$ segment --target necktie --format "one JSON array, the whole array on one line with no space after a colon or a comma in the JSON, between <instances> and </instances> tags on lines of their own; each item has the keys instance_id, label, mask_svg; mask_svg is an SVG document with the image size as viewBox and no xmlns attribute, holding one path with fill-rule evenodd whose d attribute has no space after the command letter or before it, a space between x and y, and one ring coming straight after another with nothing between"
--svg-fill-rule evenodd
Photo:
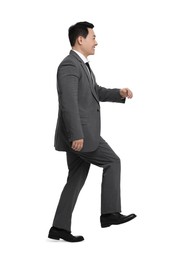
<instances>
[{"instance_id":1,"label":"necktie","mask_svg":"<svg viewBox=\"0 0 176 260\"><path fill-rule=\"evenodd\" d=\"M92 71L88 62L85 63L88 68L88 69L90 73L91 78L94 85L94 79L92 73Z\"/></svg>"},{"instance_id":2,"label":"necktie","mask_svg":"<svg viewBox=\"0 0 176 260\"><path fill-rule=\"evenodd\" d=\"M85 63L88 68L90 73L91 73L91 69L89 63L87 62Z\"/></svg>"},{"instance_id":3,"label":"necktie","mask_svg":"<svg viewBox=\"0 0 176 260\"><path fill-rule=\"evenodd\" d=\"M89 72L90 72L90 76L93 84L94 90L95 88L95 82L94 77L92 71L88 62L85 63L88 68Z\"/></svg>"}]
</instances>

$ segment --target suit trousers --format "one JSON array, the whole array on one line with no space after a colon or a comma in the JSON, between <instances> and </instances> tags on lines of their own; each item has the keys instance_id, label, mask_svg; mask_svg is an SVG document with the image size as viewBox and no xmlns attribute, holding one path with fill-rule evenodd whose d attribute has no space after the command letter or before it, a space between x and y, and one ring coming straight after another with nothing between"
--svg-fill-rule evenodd
<instances>
[{"instance_id":1,"label":"suit trousers","mask_svg":"<svg viewBox=\"0 0 176 260\"><path fill-rule=\"evenodd\" d=\"M69 171L68 175L67 182L62 192L56 212L54 217L53 226L70 231L71 231L71 225L72 213L79 194L85 182L89 172L90 164L94 164L95 165L103 168L103 172L101 188L101 214L104 214L117 212L121 212L120 184L120 176L121 166L120 159L104 139L100 136L100 142L98 147L95 151L91 152L77 152L71 149L67 153L67 162Z\"/></svg>"}]
</instances>

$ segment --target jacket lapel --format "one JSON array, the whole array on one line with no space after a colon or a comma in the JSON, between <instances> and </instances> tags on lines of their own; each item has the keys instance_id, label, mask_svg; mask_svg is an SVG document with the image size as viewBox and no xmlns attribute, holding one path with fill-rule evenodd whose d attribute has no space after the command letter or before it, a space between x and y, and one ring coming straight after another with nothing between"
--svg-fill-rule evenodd
<instances>
[{"instance_id":1,"label":"jacket lapel","mask_svg":"<svg viewBox=\"0 0 176 260\"><path fill-rule=\"evenodd\" d=\"M94 83L89 72L86 65L83 61L79 56L78 54L71 50L70 53L71 55L75 56L76 59L80 61L78 62L81 62L81 65L88 79L90 84L89 85L91 89L91 91L94 97L98 103L99 103L99 102L95 89L94 85L95 83L95 78L93 72L92 75L94 79Z\"/></svg>"},{"instance_id":2,"label":"jacket lapel","mask_svg":"<svg viewBox=\"0 0 176 260\"><path fill-rule=\"evenodd\" d=\"M95 83L95 78L93 74L92 73L93 78L94 79L92 79L90 74L85 64L85 63L82 62L81 64L88 78L90 84L89 85L91 89L91 91L94 97L97 101L99 104L99 102L95 89L94 85Z\"/></svg>"}]
</instances>

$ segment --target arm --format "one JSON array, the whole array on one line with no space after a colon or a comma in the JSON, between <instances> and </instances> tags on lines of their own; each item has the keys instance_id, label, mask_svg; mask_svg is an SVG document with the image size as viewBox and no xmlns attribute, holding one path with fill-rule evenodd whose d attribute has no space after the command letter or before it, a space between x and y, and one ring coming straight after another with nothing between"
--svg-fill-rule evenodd
<instances>
[{"instance_id":1,"label":"arm","mask_svg":"<svg viewBox=\"0 0 176 260\"><path fill-rule=\"evenodd\" d=\"M133 96L133 94L131 90L127 88L117 89L118 88L110 89L104 88L97 85L96 86L97 91L99 98L99 100L103 102L107 101L114 102L125 103L126 98L132 98Z\"/></svg>"},{"instance_id":2,"label":"arm","mask_svg":"<svg viewBox=\"0 0 176 260\"><path fill-rule=\"evenodd\" d=\"M57 77L58 85L59 102L60 108L62 112L64 123L69 137L69 141L72 142L76 140L83 139L84 137L81 124L79 112L78 101L78 82L79 78L78 71L74 63L70 61L66 61L62 63L58 69Z\"/></svg>"},{"instance_id":3,"label":"arm","mask_svg":"<svg viewBox=\"0 0 176 260\"><path fill-rule=\"evenodd\" d=\"M107 102L105 101L114 102L125 103L125 98L121 96L120 91L120 89L114 88L115 89L110 89L102 87L101 87L98 85L96 85L96 89L98 94L99 100L102 102Z\"/></svg>"}]
</instances>

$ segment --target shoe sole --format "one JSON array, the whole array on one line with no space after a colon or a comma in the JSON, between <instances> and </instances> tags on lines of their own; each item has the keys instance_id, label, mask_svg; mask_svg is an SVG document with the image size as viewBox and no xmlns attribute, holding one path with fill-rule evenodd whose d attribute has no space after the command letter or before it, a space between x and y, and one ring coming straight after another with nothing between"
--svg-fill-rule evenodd
<instances>
[{"instance_id":1,"label":"shoe sole","mask_svg":"<svg viewBox=\"0 0 176 260\"><path fill-rule=\"evenodd\" d=\"M59 240L61 239L65 241L73 243L78 242L84 241L84 239L83 239L72 241L69 240L64 238L52 235L48 235L49 240L50 239Z\"/></svg>"},{"instance_id":2,"label":"shoe sole","mask_svg":"<svg viewBox=\"0 0 176 260\"><path fill-rule=\"evenodd\" d=\"M52 235L48 235L48 238L51 239L60 240L61 238L57 236L52 236L54 235L50 236Z\"/></svg>"},{"instance_id":3,"label":"shoe sole","mask_svg":"<svg viewBox=\"0 0 176 260\"><path fill-rule=\"evenodd\" d=\"M112 225L118 225L123 224L130 221L136 217L135 215L134 217L122 222L117 223L113 222L115 223L111 222L113 223L101 223L101 227L104 228L108 227Z\"/></svg>"}]
</instances>

